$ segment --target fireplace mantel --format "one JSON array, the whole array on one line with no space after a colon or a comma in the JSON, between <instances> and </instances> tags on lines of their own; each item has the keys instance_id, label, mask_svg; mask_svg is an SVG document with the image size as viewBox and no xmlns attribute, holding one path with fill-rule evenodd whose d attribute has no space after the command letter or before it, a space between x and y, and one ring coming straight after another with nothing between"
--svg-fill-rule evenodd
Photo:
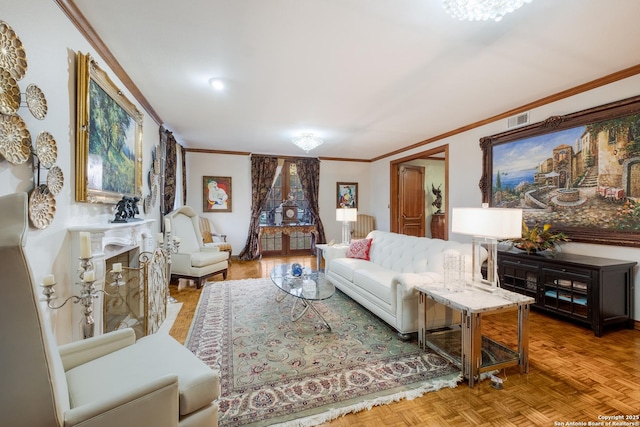
<instances>
[{"instance_id":1,"label":"fireplace mantel","mask_svg":"<svg viewBox=\"0 0 640 427\"><path fill-rule=\"evenodd\" d=\"M152 236L151 227L156 219L143 219L143 220L125 223L106 223L79 225L69 227L71 246L71 276L75 283L79 281L80 232L89 232L91 236L91 248L96 281L94 286L98 290L104 290L107 262L110 258L129 251L133 252L132 258L136 258L142 252L152 252L155 248L156 241ZM103 294L99 293L94 302L93 315L95 326L94 334L99 335L103 333ZM84 320L80 307L74 304L71 317L72 321L72 341L83 339L81 324ZM72 283L69 294L77 294L79 287Z\"/></svg>"}]
</instances>

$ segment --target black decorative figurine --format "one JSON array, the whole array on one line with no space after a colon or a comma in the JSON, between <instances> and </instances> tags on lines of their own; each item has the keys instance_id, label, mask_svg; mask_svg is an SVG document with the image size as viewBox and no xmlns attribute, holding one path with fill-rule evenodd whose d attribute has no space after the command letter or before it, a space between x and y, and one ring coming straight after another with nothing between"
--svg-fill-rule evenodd
<instances>
[{"instance_id":1,"label":"black decorative figurine","mask_svg":"<svg viewBox=\"0 0 640 427\"><path fill-rule=\"evenodd\" d=\"M434 201L432 204L437 210L434 214L438 214L442 213L441 209L442 201L442 194L441 188L440 190L441 185L436 189L432 183L432 193L436 196Z\"/></svg>"},{"instance_id":2,"label":"black decorative figurine","mask_svg":"<svg viewBox=\"0 0 640 427\"><path fill-rule=\"evenodd\" d=\"M116 208L115 218L110 222L115 223L123 223L137 221L141 221L141 218L135 218L135 215L140 213L137 205L140 200L139 196L130 197L132 196L123 196L121 200L117 203Z\"/></svg>"}]
</instances>

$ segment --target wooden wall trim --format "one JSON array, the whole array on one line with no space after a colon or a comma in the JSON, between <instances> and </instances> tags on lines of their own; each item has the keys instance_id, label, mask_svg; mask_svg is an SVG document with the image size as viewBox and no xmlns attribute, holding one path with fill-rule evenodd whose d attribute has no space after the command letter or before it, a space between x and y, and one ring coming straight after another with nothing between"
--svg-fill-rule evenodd
<instances>
[{"instance_id":1,"label":"wooden wall trim","mask_svg":"<svg viewBox=\"0 0 640 427\"><path fill-rule=\"evenodd\" d=\"M186 152L202 153L213 154L218 154L237 155L248 156L252 154L258 154L258 153L224 150L207 149L193 148L185 148ZM331 157L317 157L319 160L334 161L359 162L370 163L372 160L362 159L345 158ZM301 157L314 157L312 156L286 156L270 154L279 158L288 159L293 159Z\"/></svg>"},{"instance_id":2,"label":"wooden wall trim","mask_svg":"<svg viewBox=\"0 0 640 427\"><path fill-rule=\"evenodd\" d=\"M104 60L110 69L115 73L118 78L159 126L163 125L163 121L126 72L109 49L86 19L74 2L74 0L54 0L79 31Z\"/></svg>"},{"instance_id":3,"label":"wooden wall trim","mask_svg":"<svg viewBox=\"0 0 640 427\"><path fill-rule=\"evenodd\" d=\"M327 157L320 157L321 160L365 162L373 162L433 143L438 141L532 109L536 108L615 82L635 75L640 74L640 64L638 64L591 81L540 99L491 117L472 123L382 155L369 159L358 159ZM106 62L109 67L117 76L158 125L163 125L163 121L92 27L72 0L54 0L71 21ZM220 153L229 154L248 155L242 152L223 151ZM220 152L217 150L203 150L199 152ZM197 148L186 150L196 152Z\"/></svg>"},{"instance_id":4,"label":"wooden wall trim","mask_svg":"<svg viewBox=\"0 0 640 427\"><path fill-rule=\"evenodd\" d=\"M417 143L371 159L371 161L376 161L420 147L485 125L536 108L600 87L635 75L640 74L640 64L628 68L591 81L546 97L491 117L478 121L444 133L427 139Z\"/></svg>"}]
</instances>

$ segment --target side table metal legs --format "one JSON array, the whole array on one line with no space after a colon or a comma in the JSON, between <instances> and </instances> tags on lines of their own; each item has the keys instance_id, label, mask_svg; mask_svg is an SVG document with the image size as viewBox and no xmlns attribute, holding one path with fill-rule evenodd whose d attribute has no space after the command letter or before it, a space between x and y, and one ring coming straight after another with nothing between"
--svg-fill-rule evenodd
<instances>
[{"instance_id":1,"label":"side table metal legs","mask_svg":"<svg viewBox=\"0 0 640 427\"><path fill-rule=\"evenodd\" d=\"M523 305L519 306L518 315L518 343L519 363L520 373L528 373L529 371L528 353L529 331L529 319L530 305Z\"/></svg>"},{"instance_id":2,"label":"side table metal legs","mask_svg":"<svg viewBox=\"0 0 640 427\"><path fill-rule=\"evenodd\" d=\"M476 381L479 381L480 371L482 364L482 344L481 321L481 317L479 313L474 314L467 312L463 312L462 345L462 371L463 377L467 377L469 382L469 387L474 387Z\"/></svg>"}]
</instances>

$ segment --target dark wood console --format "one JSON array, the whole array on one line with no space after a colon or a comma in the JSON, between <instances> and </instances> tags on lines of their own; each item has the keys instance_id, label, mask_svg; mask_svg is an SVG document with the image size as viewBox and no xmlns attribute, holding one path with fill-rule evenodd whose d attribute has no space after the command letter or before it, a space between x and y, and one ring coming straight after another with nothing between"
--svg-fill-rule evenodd
<instances>
[{"instance_id":1,"label":"dark wood console","mask_svg":"<svg viewBox=\"0 0 640 427\"><path fill-rule=\"evenodd\" d=\"M553 254L528 254L515 250L498 251L498 271L501 287L506 289L533 297L537 301L532 307L552 313L589 325L596 335L601 336L604 328L611 325L624 323L628 328L633 328L634 296L633 270L636 262L602 258L557 252Z\"/></svg>"}]
</instances>

